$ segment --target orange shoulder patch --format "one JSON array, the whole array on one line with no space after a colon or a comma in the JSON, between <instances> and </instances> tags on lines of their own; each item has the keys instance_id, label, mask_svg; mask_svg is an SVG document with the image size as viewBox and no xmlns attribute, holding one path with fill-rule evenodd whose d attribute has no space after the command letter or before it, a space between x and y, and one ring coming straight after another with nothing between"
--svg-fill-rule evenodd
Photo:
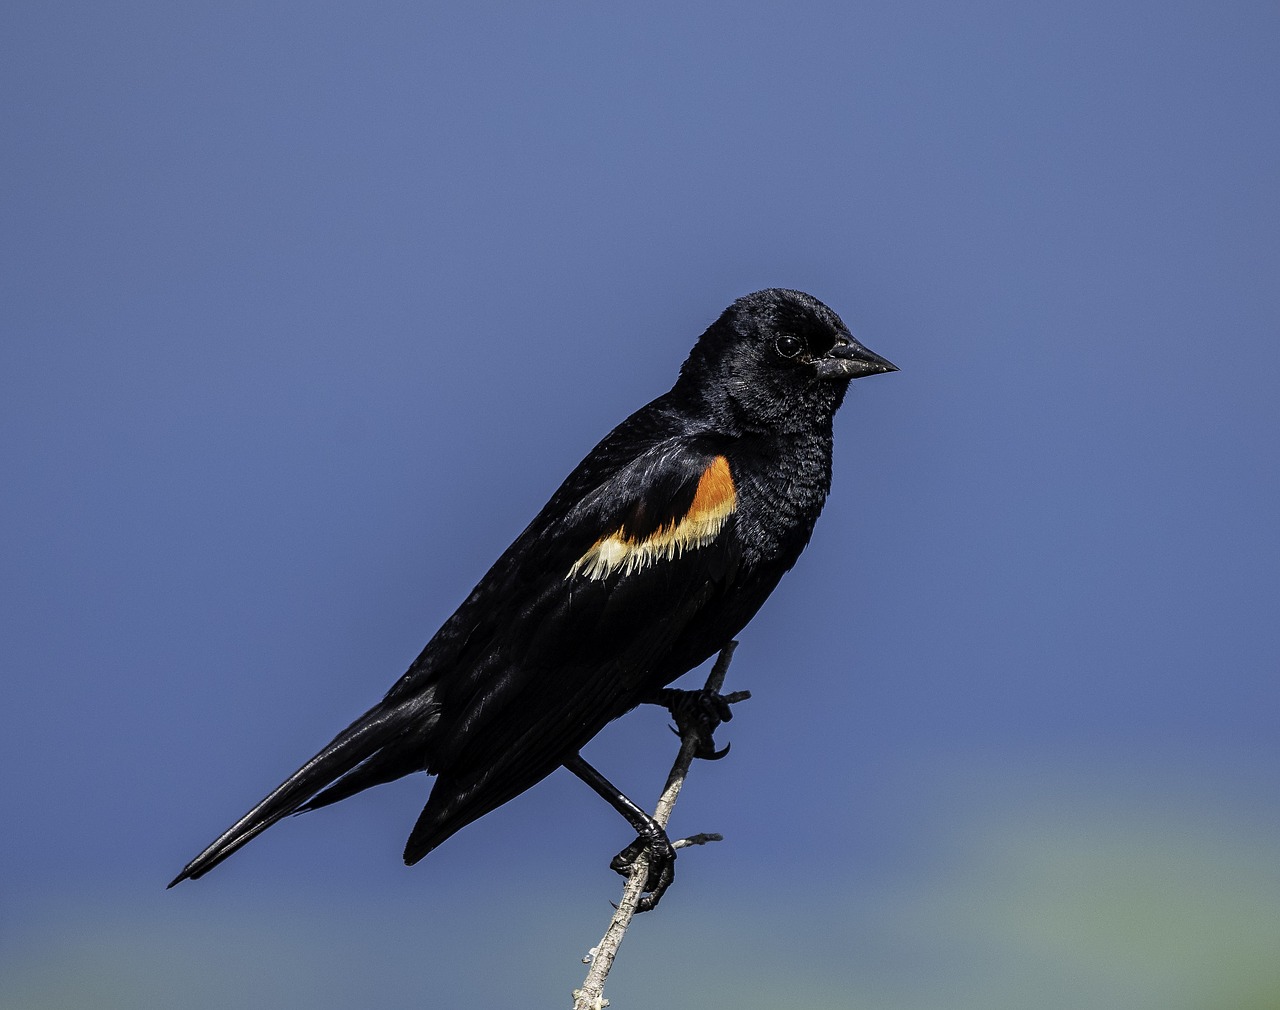
<instances>
[{"instance_id":1,"label":"orange shoulder patch","mask_svg":"<svg viewBox=\"0 0 1280 1010\"><path fill-rule=\"evenodd\" d=\"M736 508L736 489L727 458L721 455L715 457L701 475L693 501L684 522L699 522L719 516L726 516Z\"/></svg>"},{"instance_id":2,"label":"orange shoulder patch","mask_svg":"<svg viewBox=\"0 0 1280 1010\"><path fill-rule=\"evenodd\" d=\"M715 539L736 507L736 489L727 458L717 455L701 474L692 503L684 517L660 528L641 540L632 539L620 529L596 542L571 568L567 577L582 574L591 579L603 579L619 570L627 574L679 556L687 550L704 546Z\"/></svg>"}]
</instances>

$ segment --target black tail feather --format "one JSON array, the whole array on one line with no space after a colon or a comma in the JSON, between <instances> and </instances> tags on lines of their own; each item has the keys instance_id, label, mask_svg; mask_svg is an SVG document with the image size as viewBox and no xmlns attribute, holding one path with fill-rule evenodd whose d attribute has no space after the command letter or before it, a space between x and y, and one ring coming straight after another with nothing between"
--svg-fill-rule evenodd
<instances>
[{"instance_id":1,"label":"black tail feather","mask_svg":"<svg viewBox=\"0 0 1280 1010\"><path fill-rule=\"evenodd\" d=\"M391 707L380 704L361 716L191 861L167 886L172 887L183 880L199 878L280 819L310 807L307 802L364 763L378 766L377 753L426 715L429 702L419 696ZM351 776L353 787L342 794L347 795L366 787L398 776L373 777ZM403 774L416 769L404 766Z\"/></svg>"},{"instance_id":2,"label":"black tail feather","mask_svg":"<svg viewBox=\"0 0 1280 1010\"><path fill-rule=\"evenodd\" d=\"M417 735L403 736L388 744L375 754L352 769L298 808L296 812L301 813L321 808L344 799L373 786L388 783L413 772L424 770L424 746Z\"/></svg>"},{"instance_id":3,"label":"black tail feather","mask_svg":"<svg viewBox=\"0 0 1280 1010\"><path fill-rule=\"evenodd\" d=\"M505 775L486 774L466 783L459 782L446 772L440 772L427 803L416 822L405 847L403 858L406 865L413 865L458 831L531 787L558 767L558 762L547 765L531 765L515 769L507 768Z\"/></svg>"}]
</instances>

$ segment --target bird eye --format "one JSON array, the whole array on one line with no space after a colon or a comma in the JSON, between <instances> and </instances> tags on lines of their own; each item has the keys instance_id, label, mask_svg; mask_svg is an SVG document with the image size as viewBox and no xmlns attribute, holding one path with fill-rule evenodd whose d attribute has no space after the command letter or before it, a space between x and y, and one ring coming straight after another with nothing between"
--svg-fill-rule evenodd
<instances>
[{"instance_id":1,"label":"bird eye","mask_svg":"<svg viewBox=\"0 0 1280 1010\"><path fill-rule=\"evenodd\" d=\"M785 358L792 358L798 355L803 348L803 342L797 337L790 335L782 335L777 340L775 344L775 349L779 355Z\"/></svg>"}]
</instances>

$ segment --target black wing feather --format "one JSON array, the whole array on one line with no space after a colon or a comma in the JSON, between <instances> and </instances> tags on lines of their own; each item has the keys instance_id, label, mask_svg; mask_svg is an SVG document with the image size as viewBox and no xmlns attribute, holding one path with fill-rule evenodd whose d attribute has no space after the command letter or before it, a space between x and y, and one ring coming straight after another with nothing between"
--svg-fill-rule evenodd
<instances>
[{"instance_id":1,"label":"black wing feather","mask_svg":"<svg viewBox=\"0 0 1280 1010\"><path fill-rule=\"evenodd\" d=\"M638 537L678 522L689 509L700 478L716 455L714 443L675 441L658 445L579 498L575 506L532 525L511 549L518 560L511 573L525 591L517 609L520 616L469 640L470 663L440 679L443 736L437 741L439 779L406 848L406 861L414 862L458 829L545 777L610 721L633 707L647 694L682 673L689 648L676 648L712 600L725 598L737 568L735 540L728 525L711 543L637 571L594 578L568 574L574 561L598 541L625 526ZM513 612L508 599L497 608L507 616ZM461 703L462 710L450 714L451 703Z\"/></svg>"}]
</instances>

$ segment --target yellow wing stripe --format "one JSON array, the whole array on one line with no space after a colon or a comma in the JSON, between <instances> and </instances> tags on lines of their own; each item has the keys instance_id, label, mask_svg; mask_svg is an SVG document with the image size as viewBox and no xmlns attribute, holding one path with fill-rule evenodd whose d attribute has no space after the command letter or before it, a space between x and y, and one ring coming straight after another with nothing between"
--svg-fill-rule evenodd
<instances>
[{"instance_id":1,"label":"yellow wing stripe","mask_svg":"<svg viewBox=\"0 0 1280 1010\"><path fill-rule=\"evenodd\" d=\"M736 507L736 490L728 461L724 456L716 456L702 473L690 508L683 518L660 528L640 541L625 535L622 528L596 542L571 568L567 578L580 573L591 579L603 579L620 570L627 575L661 561L679 557L684 551L707 545L717 536Z\"/></svg>"}]
</instances>

